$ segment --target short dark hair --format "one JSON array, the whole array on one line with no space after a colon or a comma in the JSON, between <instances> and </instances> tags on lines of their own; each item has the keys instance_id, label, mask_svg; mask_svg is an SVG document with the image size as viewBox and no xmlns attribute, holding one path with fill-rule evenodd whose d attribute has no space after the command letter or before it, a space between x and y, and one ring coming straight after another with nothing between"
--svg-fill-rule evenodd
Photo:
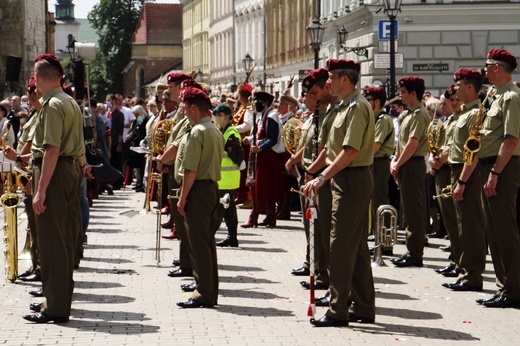
<instances>
[{"instance_id":1,"label":"short dark hair","mask_svg":"<svg viewBox=\"0 0 520 346\"><path fill-rule=\"evenodd\" d=\"M425 85L421 83L410 83L404 86L409 93L414 92L415 92L418 100L422 100L425 90Z\"/></svg>"},{"instance_id":2,"label":"short dark hair","mask_svg":"<svg viewBox=\"0 0 520 346\"><path fill-rule=\"evenodd\" d=\"M350 81L354 86L358 83L360 78L360 74L358 71L351 69L338 69L337 72L338 76L347 76Z\"/></svg>"},{"instance_id":3,"label":"short dark hair","mask_svg":"<svg viewBox=\"0 0 520 346\"><path fill-rule=\"evenodd\" d=\"M478 93L482 87L483 83L483 80L471 79L465 79L463 80L466 85L469 84L473 85L476 93L478 94Z\"/></svg>"},{"instance_id":4,"label":"short dark hair","mask_svg":"<svg viewBox=\"0 0 520 346\"><path fill-rule=\"evenodd\" d=\"M39 61L35 63L35 70L37 71L41 78L48 80L51 79L60 79L61 75L59 69L54 65L50 63L46 60L39 60Z\"/></svg>"},{"instance_id":5,"label":"short dark hair","mask_svg":"<svg viewBox=\"0 0 520 346\"><path fill-rule=\"evenodd\" d=\"M200 112L204 114L208 113L210 106L207 102L201 99L193 98L185 100L184 99L184 103L189 107L191 107L193 105L197 107Z\"/></svg>"}]
</instances>

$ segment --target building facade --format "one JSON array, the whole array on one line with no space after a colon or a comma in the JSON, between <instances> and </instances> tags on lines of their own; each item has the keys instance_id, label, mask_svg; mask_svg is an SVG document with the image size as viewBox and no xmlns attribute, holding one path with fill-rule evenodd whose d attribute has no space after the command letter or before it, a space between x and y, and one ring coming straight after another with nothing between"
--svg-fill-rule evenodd
<instances>
[{"instance_id":1,"label":"building facade","mask_svg":"<svg viewBox=\"0 0 520 346\"><path fill-rule=\"evenodd\" d=\"M123 94L137 96L146 99L151 96L149 91L145 86L158 78L166 71L174 69L181 69L183 61L182 31L183 13L181 4L173 4L151 3L146 2L143 6L131 43L132 49L131 60L123 72Z\"/></svg>"},{"instance_id":2,"label":"building facade","mask_svg":"<svg viewBox=\"0 0 520 346\"><path fill-rule=\"evenodd\" d=\"M61 60L70 58L68 47L72 39L79 40L79 31L80 23L75 19L74 8L75 6L71 0L56 0L54 18L56 23L55 34L55 45L53 54Z\"/></svg>"},{"instance_id":3,"label":"building facade","mask_svg":"<svg viewBox=\"0 0 520 346\"><path fill-rule=\"evenodd\" d=\"M209 45L210 52L215 52L215 54L210 54L210 68L209 72L213 91L220 94L229 92L232 85L236 83L236 79L232 78L235 72L235 57L234 53L235 49L234 22L233 0L211 1L210 14ZM216 52L223 52L221 54Z\"/></svg>"},{"instance_id":4,"label":"building facade","mask_svg":"<svg viewBox=\"0 0 520 346\"><path fill-rule=\"evenodd\" d=\"M0 96L2 99L10 95L25 93L25 89L28 80L33 73L34 61L37 56L44 52L48 52L48 43L53 41L52 33L53 31L51 17L48 16L47 0L23 0L19 1L0 1L0 39Z\"/></svg>"},{"instance_id":5,"label":"building facade","mask_svg":"<svg viewBox=\"0 0 520 346\"><path fill-rule=\"evenodd\" d=\"M182 24L183 28L183 71L188 74L192 74L200 82L210 83L211 76L210 69L210 43L209 38L210 24L210 0L182 0L183 12ZM213 3L219 3L218 8L222 7L222 3L227 1L211 1ZM221 56L225 54L225 52L222 51L218 52L212 52Z\"/></svg>"}]
</instances>

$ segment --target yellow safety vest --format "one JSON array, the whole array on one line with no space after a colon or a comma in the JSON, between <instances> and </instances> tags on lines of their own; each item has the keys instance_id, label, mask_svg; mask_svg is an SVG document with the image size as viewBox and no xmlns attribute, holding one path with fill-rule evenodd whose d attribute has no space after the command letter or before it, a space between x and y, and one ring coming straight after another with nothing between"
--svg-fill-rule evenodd
<instances>
[{"instance_id":1,"label":"yellow safety vest","mask_svg":"<svg viewBox=\"0 0 520 346\"><path fill-rule=\"evenodd\" d=\"M221 178L218 183L219 190L233 190L237 189L240 185L240 169L239 165L237 165L229 158L228 154L225 150L224 152L221 165ZM229 126L223 135L225 146L227 142L229 137L233 134L235 138L240 139L240 135L234 126Z\"/></svg>"}]
</instances>

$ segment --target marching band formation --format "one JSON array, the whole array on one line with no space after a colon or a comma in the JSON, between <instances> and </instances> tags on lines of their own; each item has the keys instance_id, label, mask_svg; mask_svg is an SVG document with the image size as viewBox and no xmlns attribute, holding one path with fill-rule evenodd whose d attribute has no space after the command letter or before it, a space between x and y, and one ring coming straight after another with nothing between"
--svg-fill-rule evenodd
<instances>
[{"instance_id":1,"label":"marching band formation","mask_svg":"<svg viewBox=\"0 0 520 346\"><path fill-rule=\"evenodd\" d=\"M311 291L310 322L316 327L347 326L349 322L374 323L376 312L372 265L382 262L381 254L390 255L397 238L397 212L391 186L398 187L398 206L406 232L406 254L391 260L396 267L423 267L423 249L427 240L428 179L435 180L436 199L450 242L450 263L435 272L455 280L442 286L455 291L482 291L486 252L491 252L498 289L494 296L476 301L484 307L520 307L520 235L517 223L517 196L520 185L520 88L511 80L518 60L508 50L491 49L485 62L485 73L463 67L455 72L453 85L448 86L441 100L446 119L440 119L438 103L423 104L426 87L423 79L410 75L399 80L400 95L390 101L382 87L358 88L361 64L350 60L328 59L326 67L310 71L302 83L302 98L306 111L298 111L301 102L289 94L292 83L278 101L267 91L256 91L246 80L238 86L236 94L212 100L207 87L183 72L167 75L167 84L158 86L157 100L164 105L159 113L136 126L138 147L129 148L143 155L137 177L146 184L144 213L152 212L149 201L156 200L159 206L157 228L157 258L160 262L161 206L169 213L172 234L164 237L180 239L180 255L168 277L194 277L192 283L180 285L182 290L193 294L189 300L176 303L181 308L213 307L218 304L217 247L239 247L237 207L251 207L249 218L241 227L276 226L277 219L289 218L293 199L299 196L308 246L303 267L293 269L292 275L311 277L300 284ZM5 157L17 163L16 174L4 176L4 194L0 199L6 210L22 202L15 192L18 187L26 191L25 205L30 226L32 267L19 278L39 275L43 288L30 294L45 297L43 303L29 305L37 313L24 316L26 320L38 323L69 321L74 282L71 276L81 257L84 232L80 205L82 180L93 178L85 154L82 109L61 87L63 68L55 56L43 54L36 59L34 77L27 88L33 110L14 151L8 138L9 130L2 132L2 147ZM9 280L17 279L16 248L5 252ZM371 232L376 238L375 258L372 264L367 238ZM112 133L114 156L121 152L122 135ZM224 219L228 236L216 244L215 234ZM314 319L314 305L329 307L323 318ZM328 290L324 296L314 298L314 289ZM115 107L111 119L123 123ZM106 99L117 103L115 95ZM17 221L9 221L11 229Z\"/></svg>"}]
</instances>

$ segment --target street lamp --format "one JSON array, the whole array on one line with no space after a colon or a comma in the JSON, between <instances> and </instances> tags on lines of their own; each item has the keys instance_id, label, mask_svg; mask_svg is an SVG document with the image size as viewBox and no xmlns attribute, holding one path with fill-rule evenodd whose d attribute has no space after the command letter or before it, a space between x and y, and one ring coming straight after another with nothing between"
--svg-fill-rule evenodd
<instances>
[{"instance_id":1,"label":"street lamp","mask_svg":"<svg viewBox=\"0 0 520 346\"><path fill-rule=\"evenodd\" d=\"M314 69L319 68L319 52L320 48L323 38L325 30L325 27L320 24L318 17L316 17L312 22L306 29L308 35L311 42L310 44L314 50Z\"/></svg>"},{"instance_id":2,"label":"street lamp","mask_svg":"<svg viewBox=\"0 0 520 346\"><path fill-rule=\"evenodd\" d=\"M253 59L248 52L242 60L243 66L246 73L248 73L251 69L253 65Z\"/></svg>"},{"instance_id":3,"label":"street lamp","mask_svg":"<svg viewBox=\"0 0 520 346\"><path fill-rule=\"evenodd\" d=\"M402 0L383 0L384 11L387 15L390 20L390 93L389 98L393 98L395 95L395 32L395 23L397 15L401 10L401 6Z\"/></svg>"},{"instance_id":4,"label":"street lamp","mask_svg":"<svg viewBox=\"0 0 520 346\"><path fill-rule=\"evenodd\" d=\"M338 41L340 45L341 48L345 49L346 53L350 51L354 53L359 56L365 56L368 60L368 51L366 47L356 47L350 48L346 46L346 43L348 35L348 31L342 26L337 32Z\"/></svg>"}]
</instances>

